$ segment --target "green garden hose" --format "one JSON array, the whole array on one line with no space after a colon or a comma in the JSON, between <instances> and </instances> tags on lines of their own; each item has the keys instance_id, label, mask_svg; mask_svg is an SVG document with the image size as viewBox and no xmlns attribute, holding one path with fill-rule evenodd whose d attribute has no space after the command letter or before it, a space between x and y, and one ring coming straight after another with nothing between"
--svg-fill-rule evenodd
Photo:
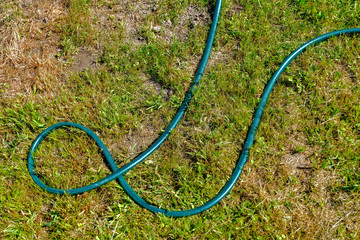
<instances>
[{"instance_id":1,"label":"green garden hose","mask_svg":"<svg viewBox=\"0 0 360 240\"><path fill-rule=\"evenodd\" d=\"M197 86L207 64L214 39L219 18L222 0L217 0L216 2L214 15L206 46L199 66L194 79L184 99L175 116L165 131L150 147L128 164L119 169L105 145L96 134L89 129L79 124L68 122L64 122L53 125L42 132L34 141L28 155L28 169L31 176L35 183L45 190L52 193L59 194L79 194L91 190L111 181L117 179L125 191L136 203L153 212L175 217L180 217L194 215L204 211L210 208L216 204L228 194L240 176L243 168L247 160L249 150L253 143L256 131L260 122L263 111L270 94L276 82L282 73L292 60L309 46L325 40L331 37L346 34L360 33L360 28L347 29L331 32L318 37L306 43L290 54L280 66L268 83L262 95L261 100L253 118L243 149L236 166L229 180L216 196L204 204L196 208L183 211L174 211L162 209L148 203L142 198L132 189L124 178L124 174L151 155L166 139L179 122L184 114L192 97L194 91ZM34 157L36 150L47 135L54 130L66 126L75 127L87 133L90 137L94 139L114 173L96 182L86 186L78 188L65 190L53 188L43 183L36 174L35 170Z\"/></svg>"}]
</instances>

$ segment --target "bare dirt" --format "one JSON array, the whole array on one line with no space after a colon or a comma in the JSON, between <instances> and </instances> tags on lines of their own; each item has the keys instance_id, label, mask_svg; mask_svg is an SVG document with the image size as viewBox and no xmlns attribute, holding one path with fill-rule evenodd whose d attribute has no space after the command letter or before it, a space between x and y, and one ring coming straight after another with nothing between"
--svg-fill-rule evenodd
<instances>
[{"instance_id":1,"label":"bare dirt","mask_svg":"<svg viewBox=\"0 0 360 240\"><path fill-rule=\"evenodd\" d=\"M118 159L121 161L127 158L134 158L148 147L159 136L158 131L154 126L150 125L141 125L139 128L129 132L119 139L115 139L113 143L109 148L114 156L121 156L121 159Z\"/></svg>"},{"instance_id":2,"label":"bare dirt","mask_svg":"<svg viewBox=\"0 0 360 240\"><path fill-rule=\"evenodd\" d=\"M100 67L100 65L97 61L99 54L98 52L94 52L83 48L81 49L80 49L76 55L75 55L70 68L68 69L72 72L82 72L86 70L91 70L96 73Z\"/></svg>"},{"instance_id":3,"label":"bare dirt","mask_svg":"<svg viewBox=\"0 0 360 240\"><path fill-rule=\"evenodd\" d=\"M171 88L165 88L159 83L151 79L147 79L149 80L144 81L144 86L145 90L146 90L157 95L161 94L162 96L165 100L169 100L174 90Z\"/></svg>"}]
</instances>

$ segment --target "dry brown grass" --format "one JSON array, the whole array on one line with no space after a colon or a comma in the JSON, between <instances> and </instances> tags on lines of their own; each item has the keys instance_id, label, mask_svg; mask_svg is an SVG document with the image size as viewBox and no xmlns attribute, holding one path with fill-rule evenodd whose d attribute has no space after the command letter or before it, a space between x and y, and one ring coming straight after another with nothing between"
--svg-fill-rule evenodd
<instances>
[{"instance_id":1,"label":"dry brown grass","mask_svg":"<svg viewBox=\"0 0 360 240\"><path fill-rule=\"evenodd\" d=\"M51 94L61 84L62 78L62 65L55 57L59 50L59 30L57 25L59 21L65 14L67 1L65 0L56 1L48 0L37 1L31 0L18 0L14 1L10 0L5 0L4 6L11 6L10 8L2 10L0 28L0 67L0 86L2 90L0 94L7 98L16 95L28 95L35 91L41 91L47 94Z\"/></svg>"}]
</instances>

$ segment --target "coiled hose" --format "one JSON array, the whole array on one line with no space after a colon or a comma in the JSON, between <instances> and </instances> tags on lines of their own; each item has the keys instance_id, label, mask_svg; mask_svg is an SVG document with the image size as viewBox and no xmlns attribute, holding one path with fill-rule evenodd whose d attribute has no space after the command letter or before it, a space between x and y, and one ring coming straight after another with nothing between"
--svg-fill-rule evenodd
<instances>
[{"instance_id":1,"label":"coiled hose","mask_svg":"<svg viewBox=\"0 0 360 240\"><path fill-rule=\"evenodd\" d=\"M217 0L216 3L212 23L204 52L199 66L194 79L184 99L175 116L165 131L150 147L128 164L119 169L105 145L91 130L77 123L67 122L58 123L49 127L40 134L34 141L28 155L28 168L30 175L36 184L46 191L57 194L79 194L94 189L115 179L117 179L127 194L139 205L153 212L175 217L183 217L197 214L210 208L216 204L228 194L240 176L243 168L247 160L249 150L253 143L256 131L260 122L263 111L270 94L276 82L282 73L292 60L309 46L325 40L331 37L343 34L351 34L360 32L360 28L347 29L331 32L318 37L306 43L290 54L280 66L268 83L263 93L258 107L254 115L253 120L248 132L243 149L236 166L229 180L216 196L204 204L196 208L182 211L174 211L162 209L148 203L135 192L127 182L123 175L138 164L145 160L151 154L165 141L171 132L179 122L184 114L192 97L194 91L197 86L207 64L214 39L219 18L222 0ZM96 182L83 187L72 189L65 189L67 190L53 188L43 183L38 177L35 171L34 156L37 149L45 137L54 130L66 126L75 127L87 133L98 145L111 168L113 173L106 177Z\"/></svg>"}]
</instances>

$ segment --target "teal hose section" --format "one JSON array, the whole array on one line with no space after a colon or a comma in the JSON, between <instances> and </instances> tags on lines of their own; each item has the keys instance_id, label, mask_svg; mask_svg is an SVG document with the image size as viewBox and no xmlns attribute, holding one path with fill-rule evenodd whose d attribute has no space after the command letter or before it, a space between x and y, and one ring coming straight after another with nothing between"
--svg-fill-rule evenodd
<instances>
[{"instance_id":1,"label":"teal hose section","mask_svg":"<svg viewBox=\"0 0 360 240\"><path fill-rule=\"evenodd\" d=\"M77 123L67 122L58 123L49 127L40 134L34 141L30 149L28 156L28 168L30 175L36 184L46 191L57 194L79 194L94 189L111 181L117 179L127 194L139 205L153 212L175 217L181 217L193 215L200 213L212 207L225 197L233 187L240 176L243 168L247 160L249 151L254 141L256 131L259 125L264 108L274 86L281 74L292 61L303 51L309 46L320 42L332 37L344 34L349 34L360 33L360 28L345 29L328 33L318 37L304 44L288 56L272 77L266 86L262 95L261 100L254 115L243 149L236 166L230 178L223 188L218 192L216 196L204 204L196 208L182 211L173 211L159 208L150 204L136 193L127 182L123 175L150 156L167 138L171 132L178 124L185 112L207 64L210 54L214 39L219 18L222 0L217 0L216 2L214 15L207 42L202 58L192 84L186 94L184 99L175 116L169 125L159 138L146 150L132 161L121 168L117 166L109 151L99 137L89 129ZM87 133L96 143L102 151L104 157L112 169L113 173L106 177L96 182L83 187L72 189L59 189L51 187L43 183L36 174L35 169L34 156L37 149L46 136L51 132L55 130L66 126L77 128Z\"/></svg>"}]
</instances>

